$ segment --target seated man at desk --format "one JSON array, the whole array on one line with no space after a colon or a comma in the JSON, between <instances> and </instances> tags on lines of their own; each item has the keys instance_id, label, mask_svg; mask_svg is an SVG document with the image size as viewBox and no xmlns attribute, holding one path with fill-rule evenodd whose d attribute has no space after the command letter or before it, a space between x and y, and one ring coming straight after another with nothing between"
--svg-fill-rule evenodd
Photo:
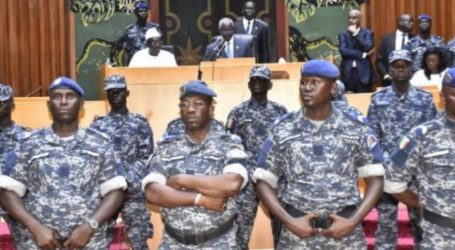
<instances>
[{"instance_id":1,"label":"seated man at desk","mask_svg":"<svg viewBox=\"0 0 455 250\"><path fill-rule=\"evenodd\" d=\"M209 45L207 45L206 49L204 54L203 61L214 61L218 58L228 58L251 57L255 57L255 51L254 40L252 35L242 34L234 34L235 30L234 26L234 22L229 17L225 17L220 20L218 24L218 28L220 35L215 37Z\"/></svg>"},{"instance_id":2,"label":"seated man at desk","mask_svg":"<svg viewBox=\"0 0 455 250\"><path fill-rule=\"evenodd\" d=\"M147 31L145 36L147 48L140 50L134 54L129 64L129 67L166 67L177 66L176 60L174 55L167 51L161 49L162 43L161 34L157 28L152 28Z\"/></svg>"}]
</instances>

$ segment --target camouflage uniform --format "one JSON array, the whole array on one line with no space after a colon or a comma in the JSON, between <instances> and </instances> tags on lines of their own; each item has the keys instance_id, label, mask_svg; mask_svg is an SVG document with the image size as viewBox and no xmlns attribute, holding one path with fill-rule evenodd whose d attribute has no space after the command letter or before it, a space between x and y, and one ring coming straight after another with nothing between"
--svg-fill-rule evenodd
<instances>
[{"instance_id":1,"label":"camouflage uniform","mask_svg":"<svg viewBox=\"0 0 455 250\"><path fill-rule=\"evenodd\" d=\"M0 129L0 139L1 143L0 146L0 176L2 173L2 167L5 163L8 153L14 150L16 146L24 140L28 136L29 132L26 129L14 123L11 126L5 129ZM0 208L0 217L5 216L6 212ZM4 218L8 221L10 219Z\"/></svg>"},{"instance_id":2,"label":"camouflage uniform","mask_svg":"<svg viewBox=\"0 0 455 250\"><path fill-rule=\"evenodd\" d=\"M122 163L108 143L106 135L91 129L80 129L75 133L73 138L65 140L57 136L51 128L37 130L32 133L15 152L11 152L7 159L5 166L7 176L0 176L0 187L11 190L21 197L27 211L43 224L55 229L61 237L68 237L77 226L83 224L87 218L91 217L99 206L103 197L111 191L120 188L126 188L125 178L117 174L117 169L122 169ZM14 240L17 248L31 250L38 249L30 232L21 224L16 222L12 224ZM95 233L84 249L94 250L107 249L110 241L106 236L107 225L103 223Z\"/></svg>"},{"instance_id":3,"label":"camouflage uniform","mask_svg":"<svg viewBox=\"0 0 455 250\"><path fill-rule=\"evenodd\" d=\"M447 44L448 49L450 53L449 54L449 59L448 63L449 63L448 67L455 67L455 38L452 38Z\"/></svg>"},{"instance_id":4,"label":"camouflage uniform","mask_svg":"<svg viewBox=\"0 0 455 250\"><path fill-rule=\"evenodd\" d=\"M413 61L412 69L414 73L415 72L423 68L422 67L421 63L423 58L423 54L428 47L438 47L445 48L444 40L439 36L435 35L432 35L430 39L426 40L423 39L419 36L414 37L409 40L406 44L403 49L409 50L411 52Z\"/></svg>"},{"instance_id":5,"label":"camouflage uniform","mask_svg":"<svg viewBox=\"0 0 455 250\"><path fill-rule=\"evenodd\" d=\"M159 28L158 24L150 22L147 22L145 26L141 26L137 23L132 24L128 26L124 34L121 39L121 46L125 51L125 66L129 65L129 62L133 56L136 52L147 47L146 44L145 34L148 29L155 28Z\"/></svg>"},{"instance_id":6,"label":"camouflage uniform","mask_svg":"<svg viewBox=\"0 0 455 250\"><path fill-rule=\"evenodd\" d=\"M108 135L115 150L122 160L125 166L126 177L128 184L128 200L123 204L122 211L122 215L129 241L133 249L148 249L147 243L147 239L153 236L153 229L150 220L150 213L147 208L144 195L141 190L140 182L146 174L145 163L153 151L153 136L152 131L148 122L144 117L138 114L128 113L126 115L110 112L107 116L96 118L91 127Z\"/></svg>"},{"instance_id":7,"label":"camouflage uniform","mask_svg":"<svg viewBox=\"0 0 455 250\"><path fill-rule=\"evenodd\" d=\"M304 117L304 109L284 116L278 124L273 128L269 137L264 144L258 160L258 167L255 172L254 178L264 180L276 189L278 179L282 176L286 179L286 187L282 190L281 198L285 204L291 205L296 209L305 213L316 212L337 212L350 205L358 206L361 202L357 183L358 177L383 176L382 155L377 139L366 123L366 119L356 114L334 108L332 115L318 126L311 121ZM296 236L286 228L282 230L277 249L366 249L366 242L361 223L351 234L339 240L318 235L313 237L302 239Z\"/></svg>"},{"instance_id":8,"label":"camouflage uniform","mask_svg":"<svg viewBox=\"0 0 455 250\"><path fill-rule=\"evenodd\" d=\"M437 112L431 93L421 90L411 85L406 94L400 95L395 91L393 86L389 86L373 94L371 100L368 112L368 119L370 126L380 139L381 149L387 157L394 148L397 141L412 128L426 121L433 119ZM397 208L398 202L389 194L385 193L381 198L376 207L378 211L378 225L375 236L375 245L377 249L396 249L398 235L397 214ZM418 232L415 232L416 240L418 240ZM414 226L412 230L418 230ZM414 217L418 215L412 214Z\"/></svg>"},{"instance_id":9,"label":"camouflage uniform","mask_svg":"<svg viewBox=\"0 0 455 250\"><path fill-rule=\"evenodd\" d=\"M267 101L263 103L259 103L253 99L251 99L242 103L231 111L228 116L226 127L228 131L239 136L242 140L245 150L250 155L248 167L248 172L251 179L254 171L255 162L262 145L266 139L270 128L275 120L287 113L286 107L271 101ZM245 189L239 194L238 203L240 210L238 221L239 221L239 229L237 234L239 246L243 249L247 249L257 210L258 202L253 182L250 181Z\"/></svg>"},{"instance_id":10,"label":"camouflage uniform","mask_svg":"<svg viewBox=\"0 0 455 250\"><path fill-rule=\"evenodd\" d=\"M449 220L455 220L455 198L454 194L455 186L455 153L454 149L455 137L455 122L448 120L447 115L443 114L432 120L412 129L407 135L402 138L387 165L386 178L384 186L384 190L391 193L400 193L407 189L407 184L415 175L420 185L418 191L420 207L445 217ZM455 228L442 227L426 220L424 215L421 225L423 232L423 238L418 249L452 249L455 245Z\"/></svg>"},{"instance_id":11,"label":"camouflage uniform","mask_svg":"<svg viewBox=\"0 0 455 250\"><path fill-rule=\"evenodd\" d=\"M158 181L178 174L203 175L218 175L226 172L228 167L234 163L241 163L243 166L247 156L244 152L241 141L237 136L214 130L210 130L206 138L202 144L194 144L185 133L179 134L169 135L163 138L158 144L157 150L147 164L150 170L150 174L143 181L143 189L147 183L155 181L165 185L167 183ZM161 208L161 214L165 224L182 232L188 232L192 234L200 234L204 232L218 228L218 226L225 223L236 216L238 209L235 198L228 198L225 212L215 212L199 206L190 206L171 208ZM237 226L235 224L228 232L216 238L197 245L186 245L179 242L173 238L164 230L162 239L158 249L171 249L175 250L194 249L238 249L236 239ZM243 187L248 180L244 179ZM152 178L158 176L157 180Z\"/></svg>"}]
</instances>

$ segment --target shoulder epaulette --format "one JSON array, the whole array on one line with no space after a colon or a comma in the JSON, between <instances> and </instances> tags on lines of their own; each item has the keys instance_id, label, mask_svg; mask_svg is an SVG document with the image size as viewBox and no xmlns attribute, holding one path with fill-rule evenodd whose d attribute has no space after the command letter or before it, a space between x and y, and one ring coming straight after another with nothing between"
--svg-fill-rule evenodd
<instances>
[{"instance_id":1,"label":"shoulder epaulette","mask_svg":"<svg viewBox=\"0 0 455 250\"><path fill-rule=\"evenodd\" d=\"M363 124L368 125L368 121L367 117L366 117L358 111L354 109L344 109L343 112L347 118L353 121L358 122Z\"/></svg>"},{"instance_id":2,"label":"shoulder epaulette","mask_svg":"<svg viewBox=\"0 0 455 250\"><path fill-rule=\"evenodd\" d=\"M100 136L104 139L107 140L109 140L109 136L106 134L95 129L90 127L91 128L87 128L87 131L91 132Z\"/></svg>"},{"instance_id":3,"label":"shoulder epaulette","mask_svg":"<svg viewBox=\"0 0 455 250\"><path fill-rule=\"evenodd\" d=\"M383 94L386 90L387 92L387 87L383 87L385 88L382 88L379 90L371 94L373 95L371 95L372 97L378 95L379 94Z\"/></svg>"},{"instance_id":4,"label":"shoulder epaulette","mask_svg":"<svg viewBox=\"0 0 455 250\"><path fill-rule=\"evenodd\" d=\"M172 133L166 132L157 142L158 145L168 143L173 141L177 139L182 135L178 133Z\"/></svg>"},{"instance_id":5,"label":"shoulder epaulette","mask_svg":"<svg viewBox=\"0 0 455 250\"><path fill-rule=\"evenodd\" d=\"M28 131L23 135L22 140L26 141L27 140L28 140L33 137L43 132L46 129L40 128L38 129L33 129L35 130Z\"/></svg>"},{"instance_id":6,"label":"shoulder epaulette","mask_svg":"<svg viewBox=\"0 0 455 250\"><path fill-rule=\"evenodd\" d=\"M233 134L227 131L226 131L221 134L221 138L227 141L231 141L236 143L240 143L242 142L241 138L238 135L234 134Z\"/></svg>"},{"instance_id":7,"label":"shoulder epaulette","mask_svg":"<svg viewBox=\"0 0 455 250\"><path fill-rule=\"evenodd\" d=\"M290 118L293 116L294 112L290 112L278 118L271 124L271 128L273 128L277 126L277 125Z\"/></svg>"},{"instance_id":8,"label":"shoulder epaulette","mask_svg":"<svg viewBox=\"0 0 455 250\"><path fill-rule=\"evenodd\" d=\"M433 120L422 124L416 127L412 130L412 135L413 135L417 138L421 138L425 136L428 132L440 129L441 128L441 124Z\"/></svg>"}]
</instances>

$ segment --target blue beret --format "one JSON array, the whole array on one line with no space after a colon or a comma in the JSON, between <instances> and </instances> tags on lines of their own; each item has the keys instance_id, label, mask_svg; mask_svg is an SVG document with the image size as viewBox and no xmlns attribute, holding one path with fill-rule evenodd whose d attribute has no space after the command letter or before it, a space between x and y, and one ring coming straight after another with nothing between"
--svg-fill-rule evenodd
<instances>
[{"instance_id":1,"label":"blue beret","mask_svg":"<svg viewBox=\"0 0 455 250\"><path fill-rule=\"evenodd\" d=\"M149 7L149 4L147 2L143 1L137 1L136 3L135 1L134 8L135 10L146 9L150 8Z\"/></svg>"},{"instance_id":2,"label":"blue beret","mask_svg":"<svg viewBox=\"0 0 455 250\"><path fill-rule=\"evenodd\" d=\"M390 53L388 58L389 64L390 64L397 60L404 60L410 62L412 62L412 56L410 51L406 50L395 50Z\"/></svg>"},{"instance_id":3,"label":"blue beret","mask_svg":"<svg viewBox=\"0 0 455 250\"><path fill-rule=\"evenodd\" d=\"M53 80L48 89L50 90L54 89L63 88L67 88L71 89L77 93L81 96L84 96L84 90L80 87L78 83L71 79L66 77L59 77L54 80Z\"/></svg>"},{"instance_id":4,"label":"blue beret","mask_svg":"<svg viewBox=\"0 0 455 250\"><path fill-rule=\"evenodd\" d=\"M450 87L454 87L455 89L455 68L449 68L446 72L443 78L442 83L442 84Z\"/></svg>"},{"instance_id":5,"label":"blue beret","mask_svg":"<svg viewBox=\"0 0 455 250\"><path fill-rule=\"evenodd\" d=\"M198 80L192 80L187 83L180 88L180 99L181 99L189 95L196 95L194 94L203 95L209 97L213 97L217 96L215 92L211 89L209 88L205 82Z\"/></svg>"},{"instance_id":6,"label":"blue beret","mask_svg":"<svg viewBox=\"0 0 455 250\"><path fill-rule=\"evenodd\" d=\"M301 69L301 76L316 76L330 78L335 78L339 77L340 73L337 67L333 64L325 60L312 60L305 62Z\"/></svg>"},{"instance_id":7,"label":"blue beret","mask_svg":"<svg viewBox=\"0 0 455 250\"><path fill-rule=\"evenodd\" d=\"M251 69L250 74L250 78L255 77L260 77L265 79L270 80L271 76L271 73L269 69L266 65L256 65Z\"/></svg>"},{"instance_id":8,"label":"blue beret","mask_svg":"<svg viewBox=\"0 0 455 250\"><path fill-rule=\"evenodd\" d=\"M422 14L418 16L418 20L426 20L431 21L432 19L433 18L429 15L425 14Z\"/></svg>"},{"instance_id":9,"label":"blue beret","mask_svg":"<svg viewBox=\"0 0 455 250\"><path fill-rule=\"evenodd\" d=\"M109 89L120 88L126 88L126 81L124 76L122 75L116 74L114 75L106 76L104 80L104 89L105 91Z\"/></svg>"},{"instance_id":10,"label":"blue beret","mask_svg":"<svg viewBox=\"0 0 455 250\"><path fill-rule=\"evenodd\" d=\"M11 98L13 94L12 88L8 85L5 85L0 83L0 101L5 101Z\"/></svg>"}]
</instances>

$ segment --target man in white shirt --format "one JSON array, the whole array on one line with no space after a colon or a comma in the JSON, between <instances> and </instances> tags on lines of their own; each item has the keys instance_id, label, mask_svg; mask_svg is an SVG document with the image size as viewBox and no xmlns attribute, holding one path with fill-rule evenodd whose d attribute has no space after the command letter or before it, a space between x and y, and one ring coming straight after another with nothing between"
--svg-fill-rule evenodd
<instances>
[{"instance_id":1,"label":"man in white shirt","mask_svg":"<svg viewBox=\"0 0 455 250\"><path fill-rule=\"evenodd\" d=\"M157 28L152 28L147 31L145 36L146 38L146 42L147 48L141 50L135 53L129 64L129 67L168 67L177 66L176 60L174 55L167 51L161 49L162 44L161 35Z\"/></svg>"}]
</instances>

